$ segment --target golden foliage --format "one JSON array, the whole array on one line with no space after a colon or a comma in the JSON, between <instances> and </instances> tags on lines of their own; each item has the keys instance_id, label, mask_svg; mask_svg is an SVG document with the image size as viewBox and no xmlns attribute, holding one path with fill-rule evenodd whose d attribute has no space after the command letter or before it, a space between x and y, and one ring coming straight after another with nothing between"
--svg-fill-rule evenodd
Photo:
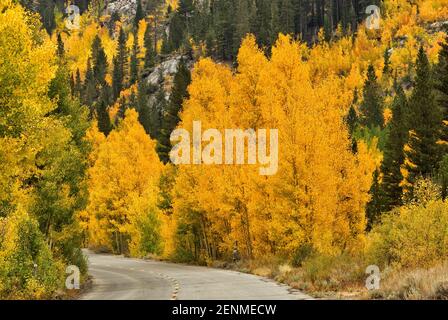
<instances>
[{"instance_id":1,"label":"golden foliage","mask_svg":"<svg viewBox=\"0 0 448 320\"><path fill-rule=\"evenodd\" d=\"M256 168L249 166L194 166L188 165L180 167L173 195L174 218L178 229L185 231L184 237L178 238L178 245L186 247L196 247L195 236L201 238L203 258L229 255L236 240L244 256L258 257L268 254L279 254L290 257L303 245L312 245L317 251L331 254L362 246L365 224L364 207L368 199L368 192L375 163L365 146L361 145L358 155L351 154L348 134L342 119L352 99L352 93L342 89L345 85L343 79L331 73L324 77L324 73L316 70L313 64L303 62L304 45L282 34L273 49L271 59L267 59L257 46L254 37L250 36L244 40L238 56L238 69L235 75L226 67L204 58L195 66L189 91L190 97L185 103L181 126L191 132L193 120L202 120L202 131L211 128L223 129L228 128L275 128L279 130L279 169L277 175L268 177L260 176ZM190 229L198 228L202 231L195 235Z\"/></svg>"},{"instance_id":2,"label":"golden foliage","mask_svg":"<svg viewBox=\"0 0 448 320\"><path fill-rule=\"evenodd\" d=\"M128 110L118 128L112 131L106 139L94 127L88 136L94 141L91 158L94 162L88 172L89 202L86 210L89 216L88 229L90 245L96 247L106 247L117 252L124 252L129 248L133 254L141 254L140 249L147 244L140 242L144 237L139 231L139 227L150 219L157 220L157 211L156 204L158 192L158 183L162 168L161 164L155 151L155 142L148 137L138 121L138 114L132 110Z\"/></svg>"},{"instance_id":3,"label":"golden foliage","mask_svg":"<svg viewBox=\"0 0 448 320\"><path fill-rule=\"evenodd\" d=\"M448 227L448 208L446 202L432 200L424 204L411 205L400 209L384 217L382 223L374 228L369 236L367 251L369 257L374 263L383 265L390 264L399 267L407 268L416 267L431 267L447 257L448 239L446 231Z\"/></svg>"}]
</instances>

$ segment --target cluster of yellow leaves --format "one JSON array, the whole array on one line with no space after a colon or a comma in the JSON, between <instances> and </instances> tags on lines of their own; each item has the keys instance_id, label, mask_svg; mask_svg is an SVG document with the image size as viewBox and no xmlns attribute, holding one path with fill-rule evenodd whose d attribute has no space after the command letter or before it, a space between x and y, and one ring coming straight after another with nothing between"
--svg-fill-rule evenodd
<instances>
[{"instance_id":1,"label":"cluster of yellow leaves","mask_svg":"<svg viewBox=\"0 0 448 320\"><path fill-rule=\"evenodd\" d=\"M116 50L117 42L110 37L108 29L105 27L100 27L97 22L88 20L86 16L82 15L81 20L85 23L81 23L81 26L79 30L72 30L69 34L63 33L61 35L64 45L65 53L70 70L74 75L79 68L82 77L84 76L87 66L88 57L91 57L91 47L95 37L99 36L106 54L109 67L112 67L112 60ZM56 37L54 36L54 41L56 41Z\"/></svg>"},{"instance_id":2,"label":"cluster of yellow leaves","mask_svg":"<svg viewBox=\"0 0 448 320\"><path fill-rule=\"evenodd\" d=\"M448 19L448 1L446 0L433 0L431 1L421 1L420 7L419 9L421 18L425 21L431 22L443 19Z\"/></svg>"},{"instance_id":3,"label":"cluster of yellow leaves","mask_svg":"<svg viewBox=\"0 0 448 320\"><path fill-rule=\"evenodd\" d=\"M92 141L93 149L90 159L91 167L88 172L89 201L86 211L81 216L82 226L88 230L90 245L96 247L106 247L120 253L129 249L134 256L142 253L141 248L146 245L143 241L144 236L138 228L149 219L157 220L158 211L156 206L158 191L158 182L163 167L155 151L155 142L149 138L138 121L138 114L132 110L128 110L124 118L117 128L111 132L107 138L102 135L94 125L87 136Z\"/></svg>"},{"instance_id":4,"label":"cluster of yellow leaves","mask_svg":"<svg viewBox=\"0 0 448 320\"><path fill-rule=\"evenodd\" d=\"M428 23L434 21L442 21L448 19L448 5L446 0L429 0L417 1L419 5L419 11L406 0L384 1L380 30L371 31L366 29L364 24L360 24L355 37L349 36L341 36L341 31L335 33L337 39L329 43L321 42L309 49L304 45L301 46L301 51L309 66L311 78L315 82L325 79L329 75L334 75L348 77L344 87L351 92L355 88L361 89L364 81L366 71L369 64L373 64L379 79L382 79L382 71L384 64L384 53L386 49L394 48L391 52L391 68L401 77L413 72L412 67L417 55L418 49L421 44L425 46L430 61L434 63L437 59L440 44L444 37L444 32L427 33L421 22Z\"/></svg>"},{"instance_id":5,"label":"cluster of yellow leaves","mask_svg":"<svg viewBox=\"0 0 448 320\"><path fill-rule=\"evenodd\" d=\"M137 84L135 84L125 89L120 92L120 95L116 102L110 107L108 111L111 121L114 122L117 120L117 116L119 111L122 104L128 104L128 105L132 102L131 99L132 95L135 98L137 94L138 90Z\"/></svg>"},{"instance_id":6,"label":"cluster of yellow leaves","mask_svg":"<svg viewBox=\"0 0 448 320\"><path fill-rule=\"evenodd\" d=\"M56 48L43 31L38 31L39 23L36 16L26 13L24 9L8 0L1 0L0 5L0 115L0 201L7 203L19 198L20 186L23 181L36 173L35 157L44 147L40 141L49 125L54 125L51 120L44 117L55 108L55 104L50 101L46 95L50 81L54 76L56 69L53 58Z\"/></svg>"},{"instance_id":7,"label":"cluster of yellow leaves","mask_svg":"<svg viewBox=\"0 0 448 320\"><path fill-rule=\"evenodd\" d=\"M448 245L447 229L448 225L448 207L447 202L431 200L427 202L402 207L395 212L389 214L383 217L381 224L376 226L369 235L367 248L367 254L370 260L376 264L387 265L392 261L394 266L405 268L428 268L433 266L446 258Z\"/></svg>"},{"instance_id":8,"label":"cluster of yellow leaves","mask_svg":"<svg viewBox=\"0 0 448 320\"><path fill-rule=\"evenodd\" d=\"M203 130L215 128L223 132L224 128L270 128L279 130L279 170L275 176L259 176L258 166L187 165L179 167L174 194L174 218L180 231L197 226L201 231L197 234L187 233L184 239L177 239L185 246L195 247L195 237L199 237L205 255L212 258L219 254L230 254L234 242L238 241L242 254L249 257L258 257L268 254L279 254L291 257L301 246L310 245L320 252L336 253L362 246L365 225L364 210L371 182L371 174L375 165L366 146L361 142L357 156L351 152L348 134L342 119L351 99L344 87L344 79L331 74L317 82L313 81L315 69L303 57L304 45L286 36L281 35L272 50L272 56L269 60L257 46L254 38L250 36L244 40L238 56L238 70L234 75L229 68L206 59L199 61L195 67L189 89L190 98L185 102L181 126L192 133L192 121L201 120Z\"/></svg>"},{"instance_id":9,"label":"cluster of yellow leaves","mask_svg":"<svg viewBox=\"0 0 448 320\"><path fill-rule=\"evenodd\" d=\"M177 10L178 4L178 2L180 1L176 0L166 0L165 2L167 7L168 5L172 7L174 11L176 8Z\"/></svg>"}]
</instances>

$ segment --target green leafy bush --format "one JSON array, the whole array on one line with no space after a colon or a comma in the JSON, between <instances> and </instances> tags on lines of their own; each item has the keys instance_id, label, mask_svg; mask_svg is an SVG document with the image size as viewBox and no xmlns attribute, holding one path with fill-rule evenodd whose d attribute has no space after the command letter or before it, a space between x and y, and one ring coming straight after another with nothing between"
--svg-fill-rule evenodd
<instances>
[{"instance_id":1,"label":"green leafy bush","mask_svg":"<svg viewBox=\"0 0 448 320\"><path fill-rule=\"evenodd\" d=\"M6 218L0 219L0 297L6 299L42 299L49 298L57 289L61 283L60 275L63 274L62 265L54 262L51 252L44 240L43 236L40 231L37 222L22 210L18 209L17 211Z\"/></svg>"}]
</instances>

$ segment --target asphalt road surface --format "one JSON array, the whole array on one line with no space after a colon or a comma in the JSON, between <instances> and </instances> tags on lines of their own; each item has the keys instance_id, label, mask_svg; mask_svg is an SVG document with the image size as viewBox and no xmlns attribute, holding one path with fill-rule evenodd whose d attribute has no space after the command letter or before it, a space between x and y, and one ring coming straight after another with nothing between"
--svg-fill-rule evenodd
<instances>
[{"instance_id":1,"label":"asphalt road surface","mask_svg":"<svg viewBox=\"0 0 448 320\"><path fill-rule=\"evenodd\" d=\"M93 284L91 289L80 297L84 300L232 300L295 300L310 299L310 297L300 292L265 278L238 272L211 268L169 263L150 260L131 259L118 256L94 254L86 251L89 261L89 271L93 278Z\"/></svg>"}]
</instances>

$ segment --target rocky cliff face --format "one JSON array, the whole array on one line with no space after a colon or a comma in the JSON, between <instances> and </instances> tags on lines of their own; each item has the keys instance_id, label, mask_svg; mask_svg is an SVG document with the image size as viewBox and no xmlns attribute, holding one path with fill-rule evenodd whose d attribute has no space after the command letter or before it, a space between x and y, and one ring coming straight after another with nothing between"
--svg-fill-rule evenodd
<instances>
[{"instance_id":1,"label":"rocky cliff face","mask_svg":"<svg viewBox=\"0 0 448 320\"><path fill-rule=\"evenodd\" d=\"M147 83L151 85L158 85L161 81L163 82L167 79L174 76L176 73L181 59L185 59L187 58L181 55L177 55L172 57L171 57L161 63L155 67L153 71L150 73L146 79Z\"/></svg>"},{"instance_id":2,"label":"rocky cliff face","mask_svg":"<svg viewBox=\"0 0 448 320\"><path fill-rule=\"evenodd\" d=\"M115 12L117 12L123 17L127 17L129 18L134 16L136 12L137 5L137 1L135 0L112 0L108 2L106 6L106 10L107 14L111 14Z\"/></svg>"},{"instance_id":3,"label":"rocky cliff face","mask_svg":"<svg viewBox=\"0 0 448 320\"><path fill-rule=\"evenodd\" d=\"M428 29L429 33L433 33L447 30L448 28L448 21L437 21L439 22L435 22L429 25L427 29Z\"/></svg>"},{"instance_id":4,"label":"rocky cliff face","mask_svg":"<svg viewBox=\"0 0 448 320\"><path fill-rule=\"evenodd\" d=\"M165 101L168 102L172 91L174 76L176 75L179 65L182 59L186 63L187 67L191 69L193 67L194 61L188 56L179 54L175 54L163 58L161 62L152 69L147 71L147 73L143 75L144 80L150 89L151 94L148 100L148 108L156 108L163 113L164 105L159 102L161 93L163 92Z\"/></svg>"}]
</instances>

